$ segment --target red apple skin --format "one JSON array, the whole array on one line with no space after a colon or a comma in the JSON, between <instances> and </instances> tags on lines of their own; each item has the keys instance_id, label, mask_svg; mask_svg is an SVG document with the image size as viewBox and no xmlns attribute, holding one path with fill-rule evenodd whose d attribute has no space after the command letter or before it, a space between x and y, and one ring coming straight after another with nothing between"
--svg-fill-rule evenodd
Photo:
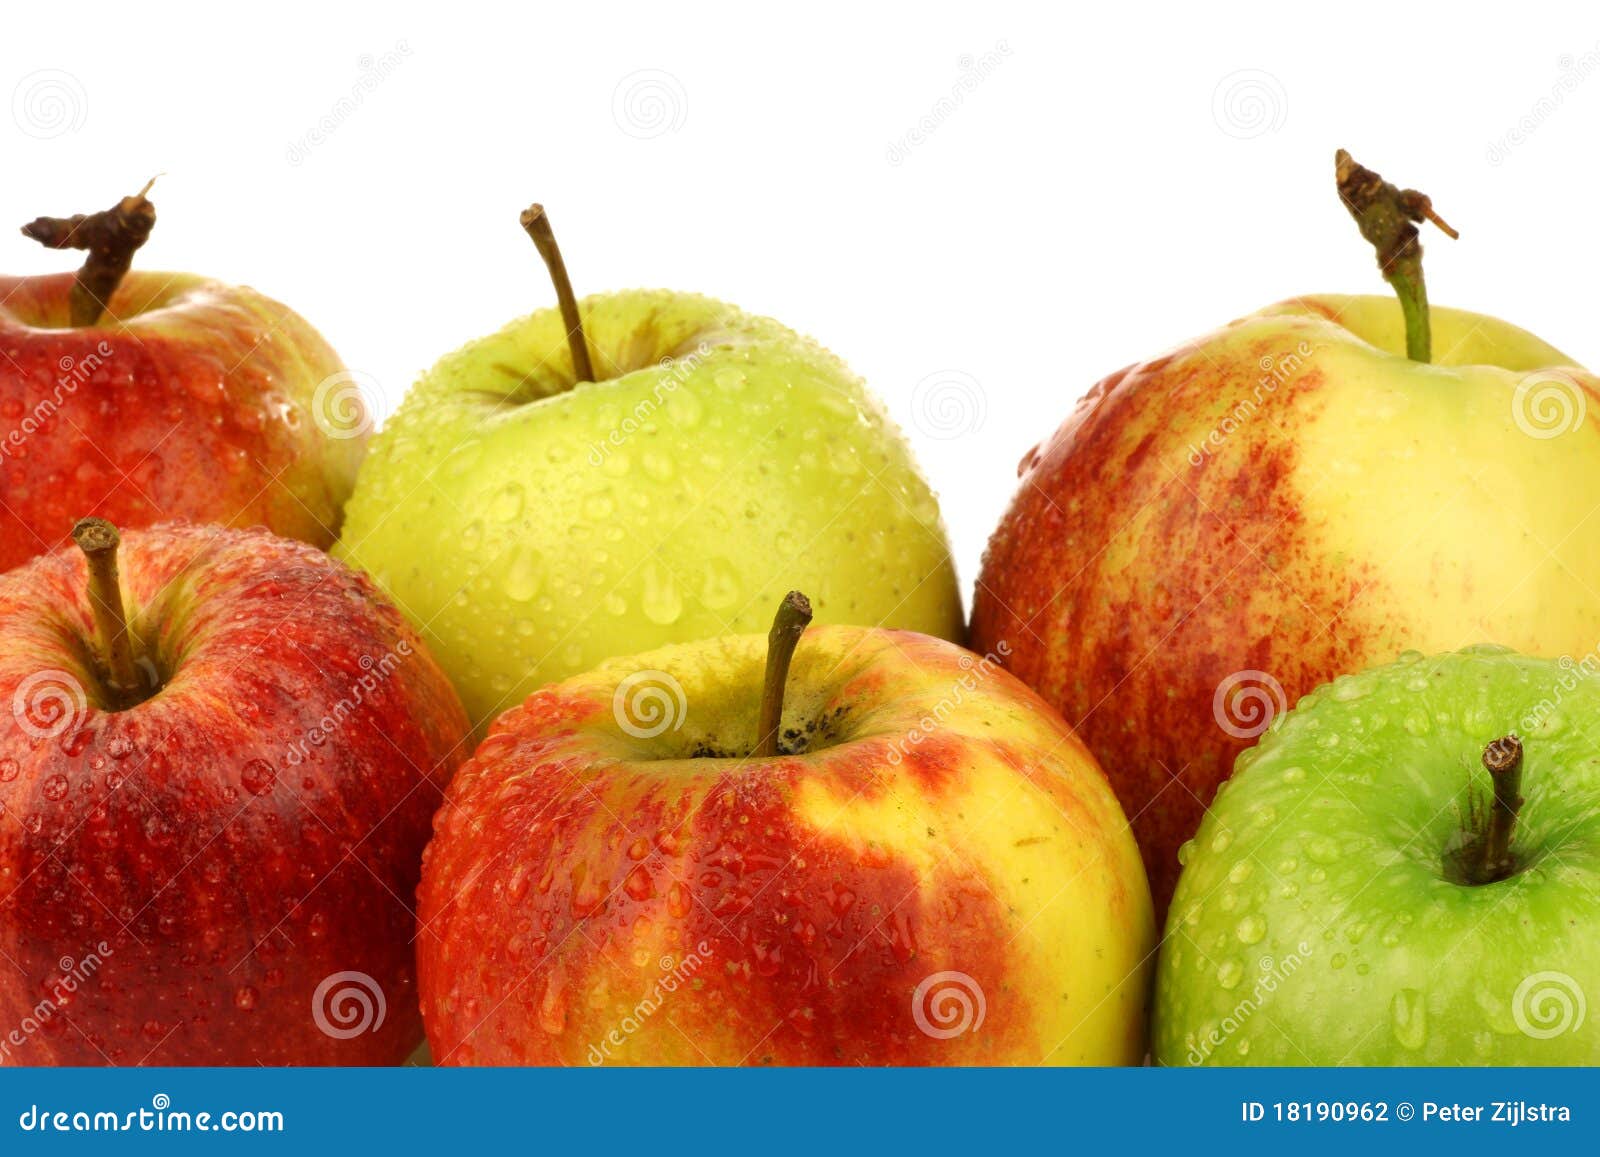
<instances>
[{"instance_id":1,"label":"red apple skin","mask_svg":"<svg viewBox=\"0 0 1600 1157\"><path fill-rule=\"evenodd\" d=\"M790 699L816 669L846 671L826 710L872 723L865 736L797 756L641 761L607 740L619 672L674 661L698 645L674 646L544 688L501 717L452 785L427 852L419 898L418 960L424 1015L434 1062L446 1065L789 1065L1136 1064L1144 1055L1145 968L1156 950L1148 891L1126 821L1088 751L1036 696L996 667L978 690L958 693L969 731L946 732L921 713L947 710L975 660L960 648L918 633L828 626L807 631L790 674ZM982 1032L941 1039L919 1029L911 1011L919 981L956 969L988 994ZM605 1040L643 993L669 974L684 985L632 1040L613 1051ZM918 850L939 842L962 851L929 868ZM815 792L839 804L826 820L803 802ZM902 742L919 717L930 729L919 744ZM702 645L738 653L739 636ZM1069 1008L1076 1027L1064 1032L1054 1018ZM698 697L721 698L727 683Z\"/></svg>"},{"instance_id":2,"label":"red apple skin","mask_svg":"<svg viewBox=\"0 0 1600 1157\"><path fill-rule=\"evenodd\" d=\"M197 276L135 271L123 279L100 325L72 328L67 323L72 274L0 279L0 572L61 545L77 518L97 514L126 529L173 519L266 529L325 548L335 541L371 425L337 355L307 322L282 305L246 288L226 286Z\"/></svg>"},{"instance_id":3,"label":"red apple skin","mask_svg":"<svg viewBox=\"0 0 1600 1157\"><path fill-rule=\"evenodd\" d=\"M412 901L432 812L465 748L467 722L458 698L405 620L368 580L308 546L255 531L168 525L124 534L120 561L131 620L152 649L167 681L154 697L118 713L102 709L83 641L93 633L84 561L74 547L37 560L0 578L0 1026L36 1025L21 1041L0 1041L0 1063L36 1065L394 1064L403 1060L421 1037L414 978ZM387 1013L376 1029L337 1039L319 1028L312 1001L323 979L340 972L363 972L382 990ZM40 672L81 685L86 700L57 699L52 713ZM348 1030L355 1006L335 1007L322 1001L325 1023ZM99 960L85 983L62 984L92 954Z\"/></svg>"}]
</instances>

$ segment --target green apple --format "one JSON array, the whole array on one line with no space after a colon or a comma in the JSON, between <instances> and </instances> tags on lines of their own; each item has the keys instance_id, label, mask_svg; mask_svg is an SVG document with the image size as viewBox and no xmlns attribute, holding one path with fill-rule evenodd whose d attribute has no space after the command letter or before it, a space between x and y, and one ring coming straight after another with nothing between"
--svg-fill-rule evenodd
<instances>
[{"instance_id":1,"label":"green apple","mask_svg":"<svg viewBox=\"0 0 1600 1157\"><path fill-rule=\"evenodd\" d=\"M1600 996L1600 680L1600 658L1540 660L1488 645L1431 658L1409 653L1393 664L1340 678L1306 696L1242 756L1184 856L1159 962L1153 1054L1163 1064L1593 1065L1600 1062L1600 1020L1589 1015L1588 1002Z\"/></svg>"},{"instance_id":2,"label":"green apple","mask_svg":"<svg viewBox=\"0 0 1600 1157\"><path fill-rule=\"evenodd\" d=\"M369 572L418 624L479 725L543 684L577 674L608 658L684 641L763 630L772 605L792 586L811 592L819 622L912 629L951 640L962 638L963 618L949 547L936 502L901 435L855 375L833 354L782 326L706 297L665 291L628 291L573 300L558 261L551 264L563 305L582 325L566 324L561 310L539 311L446 357L416 385L375 441L350 502L338 554ZM573 369L592 355L593 373Z\"/></svg>"}]
</instances>

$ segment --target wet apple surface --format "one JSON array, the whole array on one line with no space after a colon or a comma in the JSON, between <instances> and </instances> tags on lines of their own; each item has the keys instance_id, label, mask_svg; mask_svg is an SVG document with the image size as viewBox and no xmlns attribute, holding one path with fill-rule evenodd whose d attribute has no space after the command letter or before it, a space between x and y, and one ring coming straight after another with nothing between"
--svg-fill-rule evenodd
<instances>
[{"instance_id":1,"label":"wet apple surface","mask_svg":"<svg viewBox=\"0 0 1600 1157\"><path fill-rule=\"evenodd\" d=\"M285 307L248 289L224 286L195 276L135 271L122 282L105 318L94 326L72 327L67 319L72 274L0 280L0 476L0 571L62 544L75 518L94 513L131 528L180 517L243 527L258 525L326 548L335 539L366 441L359 415L342 414L347 425L331 437L313 406L318 385L344 372L336 354L307 323ZM348 384L340 404L360 406Z\"/></svg>"},{"instance_id":2,"label":"wet apple surface","mask_svg":"<svg viewBox=\"0 0 1600 1157\"><path fill-rule=\"evenodd\" d=\"M465 748L466 721L458 699L404 619L366 580L309 546L255 532L168 525L125 534L120 553L129 649L120 659L100 643L102 603L86 591L85 559L72 549L34 561L0 578L0 826L0 1022L38 1028L0 1058L8 1064L166 1064L399 1063L421 1036L414 981L412 896L433 809ZM326 981L361 976L373 1011L362 1032L340 1033L350 1008L329 1004Z\"/></svg>"},{"instance_id":3,"label":"wet apple surface","mask_svg":"<svg viewBox=\"0 0 1600 1157\"><path fill-rule=\"evenodd\" d=\"M1310 297L1270 308L1153 361L1130 367L1100 382L1052 438L1025 456L1017 495L989 545L975 595L971 644L980 651L1011 642L1006 666L1063 712L1106 768L1139 836L1159 907L1178 877L1177 847L1192 835L1217 786L1274 714L1326 679L1391 659L1407 647L1431 652L1492 641L1537 654L1585 653L1600 636L1600 609L1589 577L1600 571L1600 521L1590 516L1600 496L1600 381L1530 334L1491 317L1434 307L1435 364L1408 361L1400 307L1384 297ZM1564 405L1577 422L1543 429L1538 407ZM1235 687L1254 695L1263 715L1237 711L1227 694Z\"/></svg>"},{"instance_id":4,"label":"wet apple surface","mask_svg":"<svg viewBox=\"0 0 1600 1157\"><path fill-rule=\"evenodd\" d=\"M1244 755L1182 858L1187 862L1171 907L1159 965L1153 1056L1163 1064L1370 1065L1543 1065L1600 1063L1600 1026L1584 1007L1600 968L1600 688L1586 672L1486 646L1432 658L1409 654L1396 663L1343 677L1309 695ZM1464 860L1480 859L1500 779L1486 768L1506 736L1515 736L1520 776L1504 862L1482 873L1462 868Z\"/></svg>"},{"instance_id":5,"label":"wet apple surface","mask_svg":"<svg viewBox=\"0 0 1600 1157\"><path fill-rule=\"evenodd\" d=\"M755 754L763 639L747 636L663 649L542 690L501 718L452 786L427 854L420 896L419 969L429 1042L443 1064L853 1064L1136 1063L1143 1055L1143 1010L1153 927L1146 884L1126 822L1092 758L1035 697L989 662L924 635L821 626L806 633L793 660L777 755Z\"/></svg>"},{"instance_id":6,"label":"wet apple surface","mask_svg":"<svg viewBox=\"0 0 1600 1157\"><path fill-rule=\"evenodd\" d=\"M590 669L602 660L679 642L764 629L772 605L792 586L811 593L819 621L912 629L955 640L964 636L961 602L940 510L905 441L863 382L829 351L779 324L701 295L642 289L572 300L562 271L557 288L565 308L538 311L444 358L419 381L376 439L360 477L336 554L372 573L424 632L479 727L541 685ZM573 367L591 361L592 382Z\"/></svg>"}]
</instances>

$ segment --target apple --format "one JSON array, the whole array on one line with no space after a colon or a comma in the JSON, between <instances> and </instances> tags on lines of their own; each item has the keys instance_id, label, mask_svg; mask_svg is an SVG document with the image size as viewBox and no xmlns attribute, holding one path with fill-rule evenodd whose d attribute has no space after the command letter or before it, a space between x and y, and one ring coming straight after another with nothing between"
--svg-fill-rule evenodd
<instances>
[{"instance_id":1,"label":"apple","mask_svg":"<svg viewBox=\"0 0 1600 1157\"><path fill-rule=\"evenodd\" d=\"M426 853L419 895L419 986L432 1056L444 1065L1131 1064L1145 1057L1145 1006L1154 927L1146 880L1127 822L1094 759L1057 716L995 663L923 634L835 625L803 630L811 608L791 591L767 640L743 635L666 647L542 689L502 716L452 784Z\"/></svg>"},{"instance_id":2,"label":"apple","mask_svg":"<svg viewBox=\"0 0 1600 1157\"><path fill-rule=\"evenodd\" d=\"M365 579L307 545L258 532L168 523L123 537L104 520L87 519L74 530L80 546L35 560L0 577L0 1027L0 1064L393 1064L405 1059L422 1034L415 990L412 899L431 818L449 776L468 750L466 717L452 688L405 620Z\"/></svg>"},{"instance_id":3,"label":"apple","mask_svg":"<svg viewBox=\"0 0 1600 1157\"><path fill-rule=\"evenodd\" d=\"M1337 679L1307 696L1243 755L1189 848L1168 921L1159 964L1153 1055L1162 1064L1359 1065L1592 1065L1600 1063L1600 1023L1587 1004L1600 997L1600 811L1600 691L1593 654L1579 664L1526 657L1486 645L1432 658L1410 653L1394 663Z\"/></svg>"},{"instance_id":4,"label":"apple","mask_svg":"<svg viewBox=\"0 0 1600 1157\"><path fill-rule=\"evenodd\" d=\"M1418 307L1409 291L1406 305L1375 297L1312 296L1281 303L1099 382L1054 435L1022 460L1018 493L989 543L973 603L972 646L983 652L1010 643L1006 666L1061 711L1105 767L1139 838L1160 911L1178 876L1177 848L1190 837L1236 755L1300 694L1339 674L1388 660L1407 647L1435 653L1475 642L1499 642L1533 654L1582 653L1600 637L1600 602L1592 592L1600 561L1599 379L1533 335L1494 318L1455 309ZM1432 362L1406 356L1426 350L1431 315Z\"/></svg>"},{"instance_id":5,"label":"apple","mask_svg":"<svg viewBox=\"0 0 1600 1157\"><path fill-rule=\"evenodd\" d=\"M0 572L64 543L76 516L101 515L125 527L178 518L268 529L327 548L335 539L370 426L355 380L315 329L289 309L247 288L227 286L195 275L128 271L134 253L154 225L154 208L142 192L101 213L71 218L40 218L23 232L55 248L92 247L80 273L0 279Z\"/></svg>"},{"instance_id":6,"label":"apple","mask_svg":"<svg viewBox=\"0 0 1600 1157\"><path fill-rule=\"evenodd\" d=\"M358 480L337 554L370 572L419 625L479 726L541 685L588 670L604 659L684 641L763 629L766 610L793 584L812 592L819 620L912 629L956 640L964 633L961 604L939 508L902 438L861 382L832 354L778 324L699 295L635 290L575 300L542 209L523 215L551 266L561 306L525 317L445 358L416 385L376 439Z\"/></svg>"}]
</instances>

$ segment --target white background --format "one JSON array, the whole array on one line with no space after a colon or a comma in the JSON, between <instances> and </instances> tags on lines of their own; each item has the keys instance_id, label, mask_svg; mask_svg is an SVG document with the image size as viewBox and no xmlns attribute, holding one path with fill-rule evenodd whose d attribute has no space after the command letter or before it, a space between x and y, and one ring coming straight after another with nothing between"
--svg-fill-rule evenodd
<instances>
[{"instance_id":1,"label":"white background","mask_svg":"<svg viewBox=\"0 0 1600 1157\"><path fill-rule=\"evenodd\" d=\"M0 134L5 160L0 222L104 208L157 172L160 223L140 263L250 283L303 312L378 389L384 412L439 355L551 300L547 279L516 218L532 199L547 203L580 293L642 285L706 291L814 335L863 373L907 431L943 502L968 595L983 545L1014 488L1016 462L1104 374L1292 293L1386 290L1332 188L1332 152L1340 145L1396 183L1427 191L1463 239L1425 238L1432 300L1494 313L1532 329L1583 363L1600 362L1600 12L1590 3L1402 11L1399 5L914 5L478 4L445 5L8 5L0 48ZM75 267L74 257L41 249L0 227L0 270L24 274Z\"/></svg>"}]
</instances>

